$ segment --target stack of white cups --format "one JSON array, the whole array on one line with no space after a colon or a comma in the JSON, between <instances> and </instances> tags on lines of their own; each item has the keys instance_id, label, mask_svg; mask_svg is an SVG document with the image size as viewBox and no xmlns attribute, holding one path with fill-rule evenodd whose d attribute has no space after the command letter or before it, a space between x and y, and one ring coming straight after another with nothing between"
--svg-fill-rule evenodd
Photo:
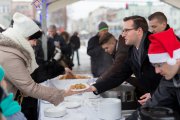
<instances>
[{"instance_id":1,"label":"stack of white cups","mask_svg":"<svg viewBox=\"0 0 180 120\"><path fill-rule=\"evenodd\" d=\"M99 101L98 108L98 115L100 119L107 120L116 120L121 118L121 100L116 98L104 98L106 99L102 99L100 103Z\"/></svg>"}]
</instances>

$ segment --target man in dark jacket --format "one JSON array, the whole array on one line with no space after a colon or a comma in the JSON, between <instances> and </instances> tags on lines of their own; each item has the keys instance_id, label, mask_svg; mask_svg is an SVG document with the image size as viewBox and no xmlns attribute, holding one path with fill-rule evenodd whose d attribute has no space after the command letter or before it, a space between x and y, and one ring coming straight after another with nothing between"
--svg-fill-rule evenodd
<instances>
[{"instance_id":1,"label":"man in dark jacket","mask_svg":"<svg viewBox=\"0 0 180 120\"><path fill-rule=\"evenodd\" d=\"M113 64L97 79L97 82L103 80L107 80L112 77L114 73L115 75L117 70L118 71L120 69L127 58L129 46L125 45L125 41L123 37L120 34L119 39L120 40L116 40L116 38L110 33L108 32L104 34L105 35L101 37L99 43L101 46L105 51L106 52L112 56L113 60ZM140 87L139 83L136 78L132 77L131 77L125 80L131 84L136 87L136 96L141 95L145 92L141 86Z\"/></svg>"},{"instance_id":2,"label":"man in dark jacket","mask_svg":"<svg viewBox=\"0 0 180 120\"><path fill-rule=\"evenodd\" d=\"M157 89L153 95L151 99L149 99L146 103L140 110L141 112L141 109L148 108L163 107L171 108L174 112L180 115L180 43L176 37L173 31L173 29L168 29L168 30L156 34L152 34L149 38L151 42L148 52L148 54L150 61L153 65L157 74L161 74L163 77ZM138 114L136 114L140 112L135 111L133 115L126 119L129 120L137 120L138 118ZM156 117L154 116L148 116L151 117ZM141 119L144 120L146 119Z\"/></svg>"},{"instance_id":3,"label":"man in dark jacket","mask_svg":"<svg viewBox=\"0 0 180 120\"><path fill-rule=\"evenodd\" d=\"M87 53L90 57L91 61L91 71L93 75L93 77L98 77L104 72L105 72L106 69L110 67L113 61L111 56L104 51L101 47L99 43L99 38L105 34L103 33L107 33L108 31L108 26L105 22L101 22L99 25L99 30L98 34L92 37L88 42Z\"/></svg>"},{"instance_id":4,"label":"man in dark jacket","mask_svg":"<svg viewBox=\"0 0 180 120\"><path fill-rule=\"evenodd\" d=\"M151 95L155 90L159 84L159 82L162 76L156 74L154 70L154 68L149 61L147 54L148 49L150 41L149 41L148 37L150 34L148 31L148 26L147 22L144 17L138 16L131 16L124 18L123 32L122 35L124 37L126 46L127 45L131 45L128 52L128 57L124 63L123 63L122 67L117 70L110 78L102 81L99 81L92 86L91 89L93 91L97 94L101 93L108 90L118 86L131 76L133 74L135 75L139 82L140 86L144 89L145 93L140 97L138 101L140 104L144 104L151 96Z\"/></svg>"}]
</instances>

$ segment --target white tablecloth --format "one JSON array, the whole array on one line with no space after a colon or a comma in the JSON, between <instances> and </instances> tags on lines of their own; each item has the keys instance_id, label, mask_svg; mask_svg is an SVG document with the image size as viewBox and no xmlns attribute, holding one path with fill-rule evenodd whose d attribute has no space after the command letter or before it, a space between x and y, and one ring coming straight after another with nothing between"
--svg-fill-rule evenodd
<instances>
[{"instance_id":1,"label":"white tablecloth","mask_svg":"<svg viewBox=\"0 0 180 120\"><path fill-rule=\"evenodd\" d=\"M79 120L78 116L83 116L87 119L85 120L100 120L100 118L98 116L99 112L98 109L98 105L97 105L100 100L104 98L92 99L84 99L82 96L83 100L81 102L81 106L77 108L75 108L67 109L66 107L67 113L66 115L62 117L56 118L45 117L44 112L44 110L48 108L53 106L52 104L45 102L41 100L39 102L39 107L40 111L39 116L39 120ZM119 120L124 120L122 116L122 119Z\"/></svg>"},{"instance_id":2,"label":"white tablecloth","mask_svg":"<svg viewBox=\"0 0 180 120\"><path fill-rule=\"evenodd\" d=\"M44 110L48 108L48 107L52 107L53 105L49 103L42 101L44 100L39 100L39 120L79 120L78 116L82 116L86 118L86 120L100 120L99 116L97 115L99 114L98 107L98 103L103 99L105 98L100 97L95 99L91 99L87 98L88 97L83 95L83 94L81 95L75 95L75 96L80 98L81 101L79 101L81 105L81 106L77 108L69 109L66 108L67 112L67 114L66 115L62 117L56 118L45 117L44 112ZM59 82L55 80L57 79L56 77L54 80L50 80L44 83L47 86L55 87L60 88L60 86L63 87L57 83ZM123 115L122 118L119 120L124 120L124 119Z\"/></svg>"}]
</instances>

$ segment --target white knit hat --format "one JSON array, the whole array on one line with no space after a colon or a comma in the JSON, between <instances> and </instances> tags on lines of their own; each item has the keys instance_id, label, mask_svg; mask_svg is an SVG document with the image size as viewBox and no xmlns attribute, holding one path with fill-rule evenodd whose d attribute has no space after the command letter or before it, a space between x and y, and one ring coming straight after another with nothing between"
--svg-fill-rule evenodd
<instances>
[{"instance_id":1,"label":"white knit hat","mask_svg":"<svg viewBox=\"0 0 180 120\"><path fill-rule=\"evenodd\" d=\"M26 38L30 36L39 31L40 31L40 29L36 23L31 19L24 15L20 13L16 12L13 16L13 21L14 21L13 25L13 29L19 32L22 36Z\"/></svg>"},{"instance_id":2,"label":"white knit hat","mask_svg":"<svg viewBox=\"0 0 180 120\"><path fill-rule=\"evenodd\" d=\"M6 36L7 37L8 37L14 42L21 46L25 49L30 53L31 59L30 63L27 63L28 66L27 66L30 73L32 73L38 66L36 62L34 53L33 49L31 45L28 41L27 38L39 31L40 31L40 29L36 23L32 20L26 16L20 13L15 13L13 16L13 21L14 21L12 29L11 27L10 27L3 32L2 34Z\"/></svg>"}]
</instances>

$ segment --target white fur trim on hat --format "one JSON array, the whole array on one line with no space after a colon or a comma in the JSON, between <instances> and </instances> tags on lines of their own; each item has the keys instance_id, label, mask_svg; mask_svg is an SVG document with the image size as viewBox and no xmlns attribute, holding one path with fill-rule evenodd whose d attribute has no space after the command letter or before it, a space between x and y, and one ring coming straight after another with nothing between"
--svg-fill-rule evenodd
<instances>
[{"instance_id":1,"label":"white fur trim on hat","mask_svg":"<svg viewBox=\"0 0 180 120\"><path fill-rule=\"evenodd\" d=\"M31 19L24 15L20 13L15 13L13 16L13 21L14 21L13 25L13 29L19 32L22 36L26 38L32 35L40 30L40 29L36 23Z\"/></svg>"},{"instance_id":2,"label":"white fur trim on hat","mask_svg":"<svg viewBox=\"0 0 180 120\"><path fill-rule=\"evenodd\" d=\"M171 65L177 64L176 63L176 59L180 58L180 48L176 50L175 49L173 53L173 57L172 59L166 51L166 53L152 54L148 54L150 62L153 63L159 63L166 62Z\"/></svg>"},{"instance_id":3,"label":"white fur trim on hat","mask_svg":"<svg viewBox=\"0 0 180 120\"><path fill-rule=\"evenodd\" d=\"M175 65L176 63L176 59L172 58L171 58L167 60L167 63L170 65Z\"/></svg>"}]
</instances>

